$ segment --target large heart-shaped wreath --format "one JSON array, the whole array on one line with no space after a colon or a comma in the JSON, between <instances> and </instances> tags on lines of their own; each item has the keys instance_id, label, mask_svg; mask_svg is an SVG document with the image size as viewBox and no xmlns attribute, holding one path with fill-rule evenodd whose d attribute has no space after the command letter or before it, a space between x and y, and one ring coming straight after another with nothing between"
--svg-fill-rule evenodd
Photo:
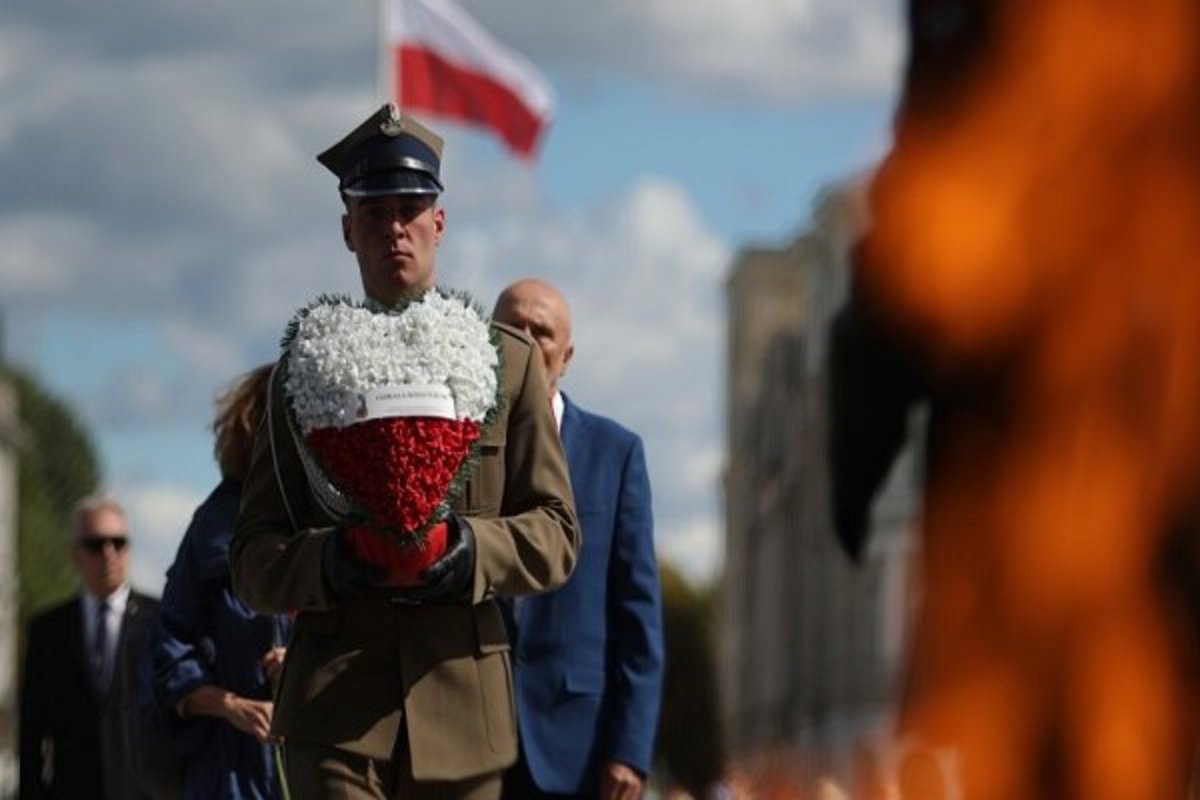
<instances>
[{"instance_id":1,"label":"large heart-shaped wreath","mask_svg":"<svg viewBox=\"0 0 1200 800\"><path fill-rule=\"evenodd\" d=\"M437 289L421 291L396 307L354 302L345 297L323 296L294 315L284 339L284 383L290 420L313 496L335 518L359 517L365 521L350 530L350 544L361 558L386 569L393 580L408 581L446 549L444 519L462 486L482 428L498 407L499 352L485 317L465 295Z\"/></svg>"}]
</instances>

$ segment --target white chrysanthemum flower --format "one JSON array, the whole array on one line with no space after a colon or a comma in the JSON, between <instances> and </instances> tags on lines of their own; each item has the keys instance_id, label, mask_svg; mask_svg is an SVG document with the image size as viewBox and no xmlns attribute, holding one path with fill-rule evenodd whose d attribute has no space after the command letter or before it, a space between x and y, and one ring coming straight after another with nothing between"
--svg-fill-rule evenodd
<instances>
[{"instance_id":1,"label":"white chrysanthemum flower","mask_svg":"<svg viewBox=\"0 0 1200 800\"><path fill-rule=\"evenodd\" d=\"M366 395L375 390L406 386L443 387L450 389L456 418L482 422L496 402L498 355L491 340L487 322L466 302L431 290L399 312L376 311L339 300L318 303L296 317L294 334L287 346L287 376L285 387L297 422L303 435L323 427L343 427L356 421L354 411Z\"/></svg>"}]
</instances>

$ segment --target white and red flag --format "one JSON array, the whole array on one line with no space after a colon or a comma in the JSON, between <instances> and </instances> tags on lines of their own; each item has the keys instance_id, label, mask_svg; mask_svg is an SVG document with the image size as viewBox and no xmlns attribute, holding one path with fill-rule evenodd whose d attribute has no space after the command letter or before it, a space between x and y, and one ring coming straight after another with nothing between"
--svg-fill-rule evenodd
<instances>
[{"instance_id":1,"label":"white and red flag","mask_svg":"<svg viewBox=\"0 0 1200 800\"><path fill-rule=\"evenodd\" d=\"M385 0L385 54L390 70L387 78L392 87L394 101L402 109L430 114L491 129L518 155L530 159L536 152L541 136L552 118L553 96L549 83L527 59L501 44L451 0Z\"/></svg>"}]
</instances>

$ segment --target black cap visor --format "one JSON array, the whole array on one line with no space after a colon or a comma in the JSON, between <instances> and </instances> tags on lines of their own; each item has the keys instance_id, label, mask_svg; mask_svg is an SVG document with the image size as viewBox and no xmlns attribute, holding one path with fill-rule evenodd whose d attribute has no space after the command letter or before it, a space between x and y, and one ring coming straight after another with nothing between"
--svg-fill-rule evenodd
<instances>
[{"instance_id":1,"label":"black cap visor","mask_svg":"<svg viewBox=\"0 0 1200 800\"><path fill-rule=\"evenodd\" d=\"M440 182L430 174L422 171L406 170L389 170L368 173L351 181L341 190L344 195L357 198L404 194L440 194L443 188Z\"/></svg>"}]
</instances>

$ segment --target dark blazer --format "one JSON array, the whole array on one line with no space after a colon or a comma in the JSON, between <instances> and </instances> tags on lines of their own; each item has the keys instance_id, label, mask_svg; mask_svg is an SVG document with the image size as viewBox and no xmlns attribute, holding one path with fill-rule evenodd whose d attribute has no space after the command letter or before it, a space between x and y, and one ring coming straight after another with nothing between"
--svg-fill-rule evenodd
<instances>
[{"instance_id":1,"label":"dark blazer","mask_svg":"<svg viewBox=\"0 0 1200 800\"><path fill-rule=\"evenodd\" d=\"M117 800L140 797L127 766L120 716L124 707L125 685L121 665L144 645L146 634L158 611L158 601L136 591L130 591L116 650L113 682L106 698L97 696L90 679L82 627L82 596L77 596L30 619L20 700L20 800L81 798Z\"/></svg>"},{"instance_id":2,"label":"dark blazer","mask_svg":"<svg viewBox=\"0 0 1200 800\"><path fill-rule=\"evenodd\" d=\"M296 445L287 429L282 388L273 385L268 419L256 437L230 553L234 589L249 607L262 613L298 611L275 702L272 731L294 742L331 746L375 759L391 759L403 724L413 777L418 781L453 781L502 770L517 759L517 743L508 637L496 597L544 591L564 584L573 569L579 542L569 476L547 398L544 369L529 336L498 323L493 326L501 349L501 402L498 417L481 431L478 458L451 509L473 529L476 540L475 574L469 597L453 602L407 605L372 599L342 605L332 596L322 577L321 553L335 525L311 496Z\"/></svg>"},{"instance_id":3,"label":"dark blazer","mask_svg":"<svg viewBox=\"0 0 1200 800\"><path fill-rule=\"evenodd\" d=\"M650 488L641 439L612 420L582 410L565 396L561 430L583 541L574 573L564 587L546 594L521 599L515 606L516 695L520 741L532 778L544 792L571 794L598 792L600 766L609 761L621 761L645 775L649 772L659 712L664 663L659 577L655 558Z\"/></svg>"}]
</instances>

